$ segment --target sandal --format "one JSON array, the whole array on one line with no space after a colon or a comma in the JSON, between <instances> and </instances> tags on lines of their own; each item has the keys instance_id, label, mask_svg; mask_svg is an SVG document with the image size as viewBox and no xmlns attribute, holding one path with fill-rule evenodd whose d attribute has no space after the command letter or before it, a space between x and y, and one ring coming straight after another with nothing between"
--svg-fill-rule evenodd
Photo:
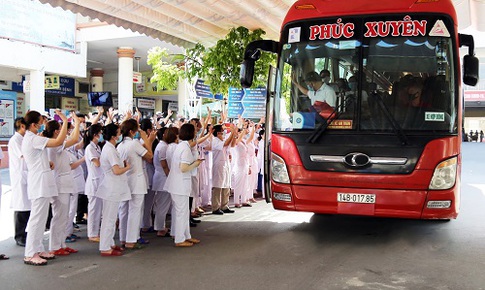
<instances>
[{"instance_id":1,"label":"sandal","mask_svg":"<svg viewBox=\"0 0 485 290\"><path fill-rule=\"evenodd\" d=\"M175 247L192 247L194 244L190 242L186 241L179 243L175 243Z\"/></svg>"},{"instance_id":2,"label":"sandal","mask_svg":"<svg viewBox=\"0 0 485 290\"><path fill-rule=\"evenodd\" d=\"M193 238L189 238L191 239L187 239L186 242L189 242L193 244L199 244L200 242L200 240Z\"/></svg>"},{"instance_id":3,"label":"sandal","mask_svg":"<svg viewBox=\"0 0 485 290\"><path fill-rule=\"evenodd\" d=\"M57 257L53 254L47 253L48 252L43 252L38 254L40 258L47 260L52 260L56 258Z\"/></svg>"},{"instance_id":4,"label":"sandal","mask_svg":"<svg viewBox=\"0 0 485 290\"><path fill-rule=\"evenodd\" d=\"M157 233L157 237L170 237L170 231L168 230L164 230L166 231L158 231Z\"/></svg>"},{"instance_id":5,"label":"sandal","mask_svg":"<svg viewBox=\"0 0 485 290\"><path fill-rule=\"evenodd\" d=\"M10 258L4 254L0 254L0 260L7 260Z\"/></svg>"},{"instance_id":6,"label":"sandal","mask_svg":"<svg viewBox=\"0 0 485 290\"><path fill-rule=\"evenodd\" d=\"M23 259L24 263L25 264L35 266L42 266L47 265L47 260L40 258L33 256L35 257L26 257Z\"/></svg>"},{"instance_id":7,"label":"sandal","mask_svg":"<svg viewBox=\"0 0 485 290\"><path fill-rule=\"evenodd\" d=\"M139 250L144 248L145 247L140 244L136 243L132 246L128 246L128 244L125 244L125 249L132 250Z\"/></svg>"},{"instance_id":8,"label":"sandal","mask_svg":"<svg viewBox=\"0 0 485 290\"><path fill-rule=\"evenodd\" d=\"M147 240L143 238L139 238L137 241L138 244L143 245L149 244L149 240Z\"/></svg>"},{"instance_id":9,"label":"sandal","mask_svg":"<svg viewBox=\"0 0 485 290\"><path fill-rule=\"evenodd\" d=\"M72 243L77 241L76 239L71 236L67 237L66 236L65 243Z\"/></svg>"}]
</instances>

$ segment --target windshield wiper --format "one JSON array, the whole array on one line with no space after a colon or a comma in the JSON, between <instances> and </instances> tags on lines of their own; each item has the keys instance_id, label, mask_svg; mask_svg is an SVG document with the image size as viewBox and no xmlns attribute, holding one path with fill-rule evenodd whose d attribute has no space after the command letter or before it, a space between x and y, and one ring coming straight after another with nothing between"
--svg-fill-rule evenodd
<instances>
[{"instance_id":1,"label":"windshield wiper","mask_svg":"<svg viewBox=\"0 0 485 290\"><path fill-rule=\"evenodd\" d=\"M345 100L341 104L337 106L329 116L329 117L325 119L326 118L320 117L325 120L317 127L313 133L307 140L308 143L315 143L325 131L328 127L333 119L338 119L343 112L343 108L344 108L350 105L356 98L356 96L350 95L345 98ZM318 114L317 112L317 116L319 116Z\"/></svg>"},{"instance_id":2,"label":"windshield wiper","mask_svg":"<svg viewBox=\"0 0 485 290\"><path fill-rule=\"evenodd\" d=\"M408 139L404 132L402 128L390 112L389 109L385 103L380 95L376 93L374 94L372 93L373 98L376 100L379 105L380 109L384 112L384 114L396 133L401 142L402 145L408 145L409 143Z\"/></svg>"}]
</instances>

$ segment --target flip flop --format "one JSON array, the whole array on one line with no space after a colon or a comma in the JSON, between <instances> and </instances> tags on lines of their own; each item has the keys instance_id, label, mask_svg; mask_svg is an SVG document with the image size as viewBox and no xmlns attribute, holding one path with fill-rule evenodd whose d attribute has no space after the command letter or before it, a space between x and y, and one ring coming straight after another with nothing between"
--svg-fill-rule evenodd
<instances>
[{"instance_id":1,"label":"flip flop","mask_svg":"<svg viewBox=\"0 0 485 290\"><path fill-rule=\"evenodd\" d=\"M4 254L0 254L0 260L7 260L10 258Z\"/></svg>"},{"instance_id":2,"label":"flip flop","mask_svg":"<svg viewBox=\"0 0 485 290\"><path fill-rule=\"evenodd\" d=\"M149 240L147 240L143 238L139 238L137 241L138 244L143 245L149 244Z\"/></svg>"},{"instance_id":3,"label":"flip flop","mask_svg":"<svg viewBox=\"0 0 485 290\"><path fill-rule=\"evenodd\" d=\"M158 234L157 232L157 237L170 237L170 230L168 230L164 233L166 234Z\"/></svg>"},{"instance_id":4,"label":"flip flop","mask_svg":"<svg viewBox=\"0 0 485 290\"><path fill-rule=\"evenodd\" d=\"M39 257L46 260L52 260L56 258L56 256L55 255L51 255L47 253L39 253Z\"/></svg>"},{"instance_id":5,"label":"flip flop","mask_svg":"<svg viewBox=\"0 0 485 290\"><path fill-rule=\"evenodd\" d=\"M33 257L31 258L24 258L24 264L35 266L42 266L47 265L47 260L44 260L40 262L37 262L33 261Z\"/></svg>"},{"instance_id":6,"label":"flip flop","mask_svg":"<svg viewBox=\"0 0 485 290\"><path fill-rule=\"evenodd\" d=\"M144 246L140 244L137 243L135 244L131 247L129 247L125 245L125 249L130 250L139 250L144 248Z\"/></svg>"}]
</instances>

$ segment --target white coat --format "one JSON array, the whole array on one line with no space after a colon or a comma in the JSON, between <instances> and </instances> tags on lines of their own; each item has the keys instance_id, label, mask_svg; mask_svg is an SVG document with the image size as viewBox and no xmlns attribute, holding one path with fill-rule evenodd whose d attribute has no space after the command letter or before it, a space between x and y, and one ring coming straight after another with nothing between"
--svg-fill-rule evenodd
<instances>
[{"instance_id":1,"label":"white coat","mask_svg":"<svg viewBox=\"0 0 485 290\"><path fill-rule=\"evenodd\" d=\"M22 153L28 169L28 182L27 189L29 200L37 199L42 197L46 198L51 197L58 196L57 186L54 178L54 174L50 167L49 161L46 148L49 139L35 134L30 131L27 131L24 137L24 141L22 143Z\"/></svg>"},{"instance_id":2,"label":"white coat","mask_svg":"<svg viewBox=\"0 0 485 290\"><path fill-rule=\"evenodd\" d=\"M143 169L143 162L142 158L148 151L138 142L129 137L125 137L121 143L117 147L121 160L126 160L132 167L127 171L128 183L132 194L146 194L148 189L147 179L145 173Z\"/></svg>"},{"instance_id":3,"label":"white coat","mask_svg":"<svg viewBox=\"0 0 485 290\"><path fill-rule=\"evenodd\" d=\"M166 160L166 155L168 147L167 143L163 141L160 141L157 145L155 150L153 159L153 163L155 170L153 177L152 186L152 190L155 191L163 191L163 188L165 184L167 177L161 165L161 161Z\"/></svg>"},{"instance_id":4,"label":"white coat","mask_svg":"<svg viewBox=\"0 0 485 290\"><path fill-rule=\"evenodd\" d=\"M231 168L229 158L229 146L224 146L224 141L222 141L218 138L213 138L212 143L212 154L213 158L212 177L212 186L219 188L230 188L231 182Z\"/></svg>"},{"instance_id":5,"label":"white coat","mask_svg":"<svg viewBox=\"0 0 485 290\"><path fill-rule=\"evenodd\" d=\"M27 189L27 176L28 174L27 167L24 160L21 149L24 137L20 134L17 131L10 139L8 143L9 163L11 188L12 194L10 208L16 211L29 211L31 208L31 203L28 198Z\"/></svg>"},{"instance_id":6,"label":"white coat","mask_svg":"<svg viewBox=\"0 0 485 290\"><path fill-rule=\"evenodd\" d=\"M121 175L115 175L112 170L113 165L117 165L124 168L124 164L116 148L110 142L106 142L102 150L100 161L101 165L100 167L103 173L100 179L98 188L96 192L96 196L105 200L114 201L125 201L131 199L131 193L128 184L126 173Z\"/></svg>"},{"instance_id":7,"label":"white coat","mask_svg":"<svg viewBox=\"0 0 485 290\"><path fill-rule=\"evenodd\" d=\"M189 143L186 141L181 141L176 147L170 162L170 171L163 189L171 194L178 195L189 196L191 192L191 183L192 173L191 171L183 173L180 168L180 163L188 164L192 164L196 160L193 155Z\"/></svg>"},{"instance_id":8,"label":"white coat","mask_svg":"<svg viewBox=\"0 0 485 290\"><path fill-rule=\"evenodd\" d=\"M62 146L47 148L48 156L50 161L54 162L54 173L58 191L60 193L74 193L74 185L72 179L69 156L65 149L64 150L65 142Z\"/></svg>"},{"instance_id":9,"label":"white coat","mask_svg":"<svg viewBox=\"0 0 485 290\"><path fill-rule=\"evenodd\" d=\"M84 191L85 189L85 185L84 172L82 166L83 165L81 165L74 169L70 169L72 170L72 177L74 181L73 185L74 189L73 193L79 193ZM71 164L78 161L78 159L76 155L72 152L71 151L67 151L69 158L70 164Z\"/></svg>"},{"instance_id":10,"label":"white coat","mask_svg":"<svg viewBox=\"0 0 485 290\"><path fill-rule=\"evenodd\" d=\"M96 159L100 159L101 154L101 150L99 146L92 141L84 150L85 161L87 168L88 172L85 185L85 194L88 196L95 196L99 185L100 179L102 178L103 172L101 168L95 166L92 160Z\"/></svg>"}]
</instances>

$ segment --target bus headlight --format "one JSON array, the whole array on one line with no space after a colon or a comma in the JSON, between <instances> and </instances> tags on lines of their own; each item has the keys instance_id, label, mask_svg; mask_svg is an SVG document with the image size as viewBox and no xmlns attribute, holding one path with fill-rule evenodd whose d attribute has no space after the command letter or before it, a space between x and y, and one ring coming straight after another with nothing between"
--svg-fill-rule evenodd
<instances>
[{"instance_id":1,"label":"bus headlight","mask_svg":"<svg viewBox=\"0 0 485 290\"><path fill-rule=\"evenodd\" d=\"M456 179L457 156L453 158L449 159L442 162L437 165L434 171L434 173L429 186L429 190L444 190L449 189L454 186Z\"/></svg>"},{"instance_id":2,"label":"bus headlight","mask_svg":"<svg viewBox=\"0 0 485 290\"><path fill-rule=\"evenodd\" d=\"M273 181L280 183L290 184L290 179L288 173L285 162L284 161L281 157L273 153L272 152L271 161L271 174Z\"/></svg>"}]
</instances>

